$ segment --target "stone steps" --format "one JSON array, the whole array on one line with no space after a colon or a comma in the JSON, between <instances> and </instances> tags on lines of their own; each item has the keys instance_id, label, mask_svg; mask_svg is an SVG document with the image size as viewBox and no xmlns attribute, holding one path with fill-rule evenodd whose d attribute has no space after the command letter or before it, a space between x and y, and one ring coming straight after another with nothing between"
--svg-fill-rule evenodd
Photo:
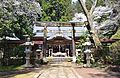
<instances>
[{"instance_id":1,"label":"stone steps","mask_svg":"<svg viewBox=\"0 0 120 78\"><path fill-rule=\"evenodd\" d=\"M49 57L46 59L50 62L49 63L53 64L51 63L55 64L58 63L67 62L72 60L72 57Z\"/></svg>"}]
</instances>

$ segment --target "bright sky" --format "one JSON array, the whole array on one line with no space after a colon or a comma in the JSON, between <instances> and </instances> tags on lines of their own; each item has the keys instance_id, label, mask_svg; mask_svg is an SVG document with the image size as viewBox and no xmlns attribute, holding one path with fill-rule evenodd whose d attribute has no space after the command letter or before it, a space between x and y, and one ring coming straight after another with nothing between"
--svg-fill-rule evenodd
<instances>
[{"instance_id":1,"label":"bright sky","mask_svg":"<svg viewBox=\"0 0 120 78\"><path fill-rule=\"evenodd\" d=\"M78 0L72 0L72 2L76 2Z\"/></svg>"}]
</instances>

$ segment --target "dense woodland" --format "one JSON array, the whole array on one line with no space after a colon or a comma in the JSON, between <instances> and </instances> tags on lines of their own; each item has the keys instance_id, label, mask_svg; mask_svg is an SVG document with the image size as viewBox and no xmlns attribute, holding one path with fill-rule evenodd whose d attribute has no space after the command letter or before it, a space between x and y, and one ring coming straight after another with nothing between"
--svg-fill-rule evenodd
<instances>
[{"instance_id":1,"label":"dense woodland","mask_svg":"<svg viewBox=\"0 0 120 78\"><path fill-rule=\"evenodd\" d=\"M79 0L76 2L72 3L72 1L70 0L27 0L0 0L0 36L1 42L0 40L1 53L3 52L4 54L0 61L2 61L6 63L6 59L8 62L8 60L11 56L15 56L18 55L19 57L24 56L24 47L19 46L15 47L8 45L7 46L6 40L7 42L6 37L17 37L21 40L25 40L24 35L26 35L26 34L32 37L34 34L32 33L32 29L35 21L64 21L64 22L72 20L72 17L73 19L75 13L84 13L84 11L80 2L83 0ZM111 13L102 13L100 17L102 18L95 18L98 17L94 15L94 9L91 15L92 19L92 25L94 21L97 22L97 26L98 28L96 33L95 34L97 35L90 35L93 37L93 41L95 42L95 46L98 46L97 44L102 44L98 41L98 43L96 42L94 41L101 39L99 38L109 39L120 39L120 1L118 0L98 0L97 1L95 8L102 6L103 7L110 7ZM116 64L120 64L120 48L119 50L120 44L119 46L120 42L119 40L109 45L99 45L102 46L102 50L96 52L95 54L95 58L96 62L100 61L102 63ZM90 11L90 10L95 3L93 2L97 0L94 0L86 0L85 5L86 3L87 10ZM85 37L87 37L83 35L80 39L83 39L85 42ZM88 28L88 32L95 31L93 28L93 30L89 30ZM78 45L81 46L82 42ZM98 50L99 47L97 47Z\"/></svg>"}]
</instances>

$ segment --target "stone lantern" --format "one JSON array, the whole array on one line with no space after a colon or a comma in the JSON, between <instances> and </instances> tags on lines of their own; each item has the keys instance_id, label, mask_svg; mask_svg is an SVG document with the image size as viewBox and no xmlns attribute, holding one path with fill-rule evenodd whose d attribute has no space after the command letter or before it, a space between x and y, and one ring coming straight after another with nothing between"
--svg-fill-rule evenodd
<instances>
[{"instance_id":1,"label":"stone lantern","mask_svg":"<svg viewBox=\"0 0 120 78\"><path fill-rule=\"evenodd\" d=\"M37 49L36 52L36 60L41 60L43 57L42 50L41 49Z\"/></svg>"},{"instance_id":2,"label":"stone lantern","mask_svg":"<svg viewBox=\"0 0 120 78\"><path fill-rule=\"evenodd\" d=\"M91 48L91 43L89 39L90 38L86 38L87 41L83 44L85 47L85 51L84 52L86 55L86 66L89 67L90 67L91 63L90 64L91 54L90 46Z\"/></svg>"},{"instance_id":3,"label":"stone lantern","mask_svg":"<svg viewBox=\"0 0 120 78\"><path fill-rule=\"evenodd\" d=\"M25 50L24 53L26 53L26 57L24 58L26 58L26 62L24 66L25 67L32 67L32 64L30 64L30 54L33 52L31 50L33 45L34 45L30 40L30 39L27 35L26 38L27 36L27 41L21 45L24 45L25 46Z\"/></svg>"}]
</instances>

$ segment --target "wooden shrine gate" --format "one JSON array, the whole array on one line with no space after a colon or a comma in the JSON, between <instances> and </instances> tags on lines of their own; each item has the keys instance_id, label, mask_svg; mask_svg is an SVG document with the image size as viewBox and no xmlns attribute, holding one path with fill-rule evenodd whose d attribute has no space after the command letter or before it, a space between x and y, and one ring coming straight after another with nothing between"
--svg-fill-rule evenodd
<instances>
[{"instance_id":1,"label":"wooden shrine gate","mask_svg":"<svg viewBox=\"0 0 120 78\"><path fill-rule=\"evenodd\" d=\"M60 36L68 40L69 41L64 41L66 42L70 41L71 43L71 50L70 50L72 54L72 56L71 56L74 63L76 60L76 54L75 39L75 27L80 27L82 24L84 26L84 24L79 23L81 22L37 22L36 21L35 26L42 27L44 27L43 31L39 31L42 32L43 32L44 36L43 37L43 57L47 57L46 53L47 55L47 44L51 42L53 42L51 44L55 43L54 42L54 40L52 41L48 41L55 37L56 39L56 37L60 37ZM47 35L48 31L47 32L47 27L59 27L57 28L64 27L71 27L72 29L71 34L72 32L71 38L67 36L62 34L60 31L60 28L57 35L56 33L56 36L53 35L53 37L49 37L48 39ZM69 55L68 54L64 55L62 54L65 54L60 52L59 51L61 50L57 51L59 52L57 53L52 54L52 56L56 56L54 55L58 56L56 55L60 56L58 55L63 55L65 57ZM60 44L60 40L59 42L58 40L58 44ZM51 56L50 53L49 54L48 56ZM59 38L57 39L59 40Z\"/></svg>"}]
</instances>

